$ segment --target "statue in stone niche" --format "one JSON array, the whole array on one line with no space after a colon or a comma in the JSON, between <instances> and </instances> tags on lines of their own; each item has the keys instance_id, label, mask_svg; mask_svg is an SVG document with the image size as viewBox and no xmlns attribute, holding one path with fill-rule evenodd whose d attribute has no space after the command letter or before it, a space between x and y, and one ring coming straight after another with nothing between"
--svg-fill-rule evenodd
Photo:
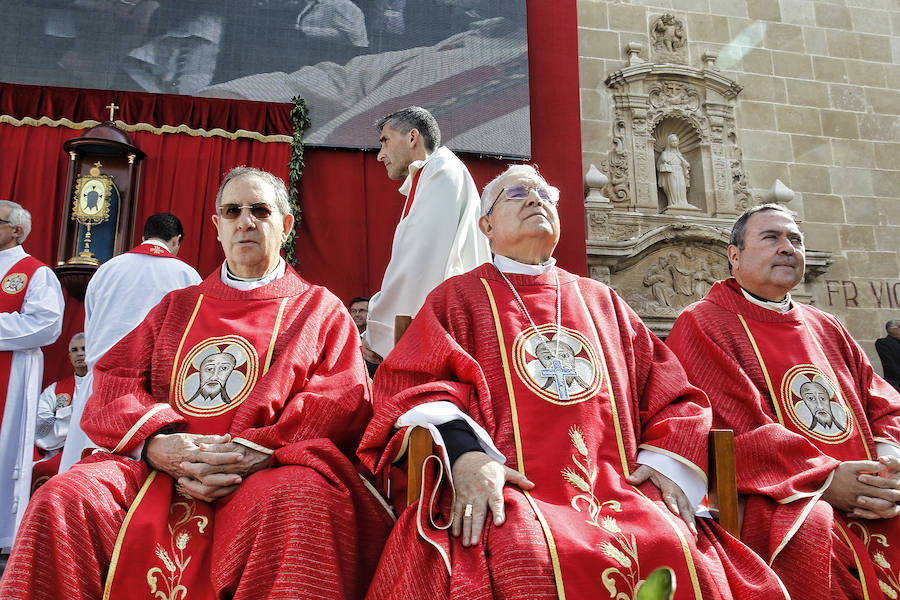
<instances>
[{"instance_id":1,"label":"statue in stone niche","mask_svg":"<svg viewBox=\"0 0 900 600\"><path fill-rule=\"evenodd\" d=\"M658 185L666 194L669 208L696 208L687 202L687 194L690 178L690 165L678 149L679 140L677 134L670 134L667 138L666 147L661 153L657 162L657 174Z\"/></svg>"}]
</instances>

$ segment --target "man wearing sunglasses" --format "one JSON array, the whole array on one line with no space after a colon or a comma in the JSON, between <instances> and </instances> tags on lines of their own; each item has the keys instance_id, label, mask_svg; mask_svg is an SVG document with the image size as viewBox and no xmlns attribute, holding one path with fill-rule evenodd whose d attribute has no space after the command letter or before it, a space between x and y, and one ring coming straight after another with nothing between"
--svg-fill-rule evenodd
<instances>
[{"instance_id":1,"label":"man wearing sunglasses","mask_svg":"<svg viewBox=\"0 0 900 600\"><path fill-rule=\"evenodd\" d=\"M1 598L141 598L177 586L189 598L313 598L360 599L363 595L393 519L350 460L371 414L368 379L359 350L358 331L345 307L326 289L304 282L278 254L294 223L284 182L270 173L240 166L223 178L212 217L226 261L200 284L167 294L141 324L104 355L95 368L95 391L85 408L82 425L89 437L104 448L50 481L35 494L0 587Z\"/></svg>"},{"instance_id":2,"label":"man wearing sunglasses","mask_svg":"<svg viewBox=\"0 0 900 600\"><path fill-rule=\"evenodd\" d=\"M414 316L431 290L447 278L465 272L491 259L487 239L478 231L479 197L473 179L463 164L448 148L440 146L441 134L435 118L426 109L412 106L386 116L377 122L381 147L377 159L384 163L389 178L404 181L399 191L407 198L393 238L391 258L384 275L380 291L371 298L363 350L367 362L379 364L394 346L394 316L399 315Z\"/></svg>"},{"instance_id":3,"label":"man wearing sunglasses","mask_svg":"<svg viewBox=\"0 0 900 600\"><path fill-rule=\"evenodd\" d=\"M42 382L43 358L40 348L54 342L61 332L64 303L60 285L52 270L25 252L22 246L31 229L31 215L16 202L0 200L0 550L12 546L17 526L23 515L29 496L37 402Z\"/></svg>"},{"instance_id":4,"label":"man wearing sunglasses","mask_svg":"<svg viewBox=\"0 0 900 600\"><path fill-rule=\"evenodd\" d=\"M58 472L64 472L81 459L84 449L95 446L80 427L82 412L93 388L93 368L102 356L123 337L140 323L151 309L170 291L198 284L202 279L194 268L176 257L184 237L183 225L176 215L169 213L157 213L147 218L144 225L142 243L129 251L114 257L99 267L90 280L85 293L85 349L88 371L83 381L76 390L72 403L72 416Z\"/></svg>"}]
</instances>

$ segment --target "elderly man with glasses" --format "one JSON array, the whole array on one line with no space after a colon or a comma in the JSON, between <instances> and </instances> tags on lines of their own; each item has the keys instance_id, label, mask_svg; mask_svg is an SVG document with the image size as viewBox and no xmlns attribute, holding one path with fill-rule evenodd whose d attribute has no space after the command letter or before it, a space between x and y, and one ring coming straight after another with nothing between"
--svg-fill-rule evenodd
<instances>
[{"instance_id":1,"label":"elderly man with glasses","mask_svg":"<svg viewBox=\"0 0 900 600\"><path fill-rule=\"evenodd\" d=\"M95 389L85 408L81 426L93 441L110 451L97 452L45 484L33 497L0 587L1 598L187 597L192 598L362 598L393 519L351 459L371 413L368 378L360 355L357 328L339 300L323 288L306 283L278 254L294 223L283 182L269 173L240 167L226 176L218 193L213 220L226 257L224 264L199 285L171 292L95 366Z\"/></svg>"},{"instance_id":2,"label":"elderly man with glasses","mask_svg":"<svg viewBox=\"0 0 900 600\"><path fill-rule=\"evenodd\" d=\"M31 215L16 202L0 200L0 516L0 549L8 549L13 543L17 525L22 519L29 496L34 443L34 426L43 370L43 357L40 348L54 342L61 333L64 303L60 285L52 270L25 252L22 246L31 229Z\"/></svg>"},{"instance_id":3,"label":"elderly man with glasses","mask_svg":"<svg viewBox=\"0 0 900 600\"><path fill-rule=\"evenodd\" d=\"M530 166L516 164L485 187L479 226L490 241L495 260L437 286L383 366L375 382L375 413L358 453L376 473L385 473L405 452L406 426L427 427L442 451L433 468L448 480L445 486L426 476L421 501L400 514L367 598L633 598L654 570L662 569L677 580L676 598L784 598L777 579L758 557L709 520L694 517L706 491L707 436L712 416L705 395L689 384L679 362L609 287L556 268L552 253L559 239L558 193Z\"/></svg>"}]
</instances>

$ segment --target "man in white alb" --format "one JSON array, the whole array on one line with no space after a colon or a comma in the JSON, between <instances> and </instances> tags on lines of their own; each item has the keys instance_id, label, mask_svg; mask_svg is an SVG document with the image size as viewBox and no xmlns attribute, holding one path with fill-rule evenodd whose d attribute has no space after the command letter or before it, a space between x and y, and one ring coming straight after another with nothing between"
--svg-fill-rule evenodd
<instances>
[{"instance_id":1,"label":"man in white alb","mask_svg":"<svg viewBox=\"0 0 900 600\"><path fill-rule=\"evenodd\" d=\"M85 337L83 332L78 332L70 339L68 350L69 359L73 368L72 374L48 385L41 394L38 400L35 428L35 460L32 471L31 493L58 472L62 452L67 436L72 414L72 401L77 391L84 383L88 370L85 358Z\"/></svg>"},{"instance_id":2,"label":"man in white alb","mask_svg":"<svg viewBox=\"0 0 900 600\"><path fill-rule=\"evenodd\" d=\"M63 472L80 460L85 449L94 446L79 426L84 407L93 387L93 367L106 352L142 321L148 312L170 291L198 284L202 279L193 268L176 257L184 236L182 223L176 216L169 213L157 213L149 217L145 223L142 243L130 251L110 259L95 272L87 288L85 299L85 323L87 375L84 384L79 387L73 401L72 419L58 472Z\"/></svg>"},{"instance_id":3,"label":"man in white alb","mask_svg":"<svg viewBox=\"0 0 900 600\"><path fill-rule=\"evenodd\" d=\"M381 148L377 159L385 164L389 179L404 180L400 190L407 198L393 238L391 258L384 275L381 290L370 299L367 326L364 336L364 356L367 362L379 363L394 346L394 316L399 315L414 316L431 290L449 277L463 273L491 259L488 241L478 229L480 198L473 180L465 166L449 149L440 146L440 130L433 116L421 107L411 106L382 118L375 125L379 131Z\"/></svg>"},{"instance_id":4,"label":"man in white alb","mask_svg":"<svg viewBox=\"0 0 900 600\"><path fill-rule=\"evenodd\" d=\"M64 303L60 284L51 269L26 253L21 245L31 231L31 215L17 203L0 199L0 548L10 548L29 497L33 454L35 413L42 380L43 358L40 347L53 343L61 333Z\"/></svg>"}]
</instances>

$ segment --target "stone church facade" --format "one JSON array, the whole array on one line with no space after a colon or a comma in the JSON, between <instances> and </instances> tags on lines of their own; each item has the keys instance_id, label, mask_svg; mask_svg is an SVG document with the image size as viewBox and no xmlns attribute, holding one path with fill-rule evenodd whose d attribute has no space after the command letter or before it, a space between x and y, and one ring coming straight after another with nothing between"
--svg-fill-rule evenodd
<instances>
[{"instance_id":1,"label":"stone church facade","mask_svg":"<svg viewBox=\"0 0 900 600\"><path fill-rule=\"evenodd\" d=\"M885 335L884 322L900 316L900 2L896 0L578 0L582 142L588 263L591 276L611 284L659 335L666 335L679 311L704 295L713 281L727 276L726 250L731 224L746 207L771 201L781 202L797 213L807 246L807 273L793 295L836 315L862 345L880 374L874 340Z\"/></svg>"}]
</instances>

